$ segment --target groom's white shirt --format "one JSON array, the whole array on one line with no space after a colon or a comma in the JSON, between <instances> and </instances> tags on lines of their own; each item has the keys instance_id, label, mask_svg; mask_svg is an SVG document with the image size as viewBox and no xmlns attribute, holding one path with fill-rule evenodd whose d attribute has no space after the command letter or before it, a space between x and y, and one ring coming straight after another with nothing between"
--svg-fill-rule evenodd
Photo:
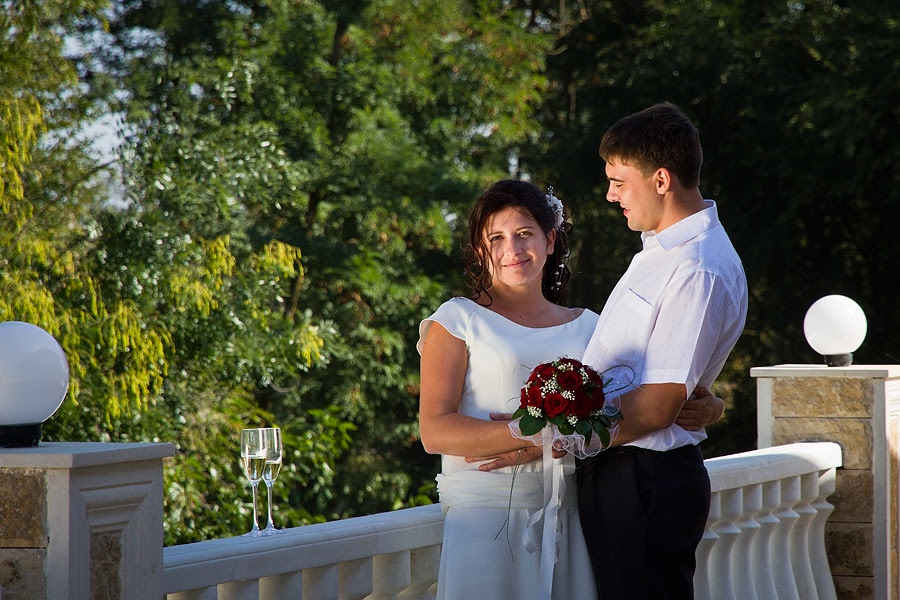
<instances>
[{"instance_id":1,"label":"groom's white shirt","mask_svg":"<svg viewBox=\"0 0 900 600\"><path fill-rule=\"evenodd\" d=\"M634 372L633 388L642 384L683 383L688 396L698 384L708 388L718 375L744 327L747 313L747 283L741 262L718 218L715 201L705 200L706 208L657 233L651 232L642 233L643 250L636 255L612 292L602 311L596 328L582 359L599 370L621 365L629 366ZM649 434L629 444L655 450L668 450L707 439L705 431L689 432L674 424L666 429Z\"/></svg>"}]
</instances>

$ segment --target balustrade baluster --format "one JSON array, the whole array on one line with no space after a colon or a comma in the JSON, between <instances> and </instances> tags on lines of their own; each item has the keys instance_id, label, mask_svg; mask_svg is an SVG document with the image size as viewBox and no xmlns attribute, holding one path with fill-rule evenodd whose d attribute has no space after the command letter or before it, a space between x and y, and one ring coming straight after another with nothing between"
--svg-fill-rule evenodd
<instances>
[{"instance_id":1,"label":"balustrade baluster","mask_svg":"<svg viewBox=\"0 0 900 600\"><path fill-rule=\"evenodd\" d=\"M303 571L302 586L302 600L339 600L340 578L339 565L335 564L320 567L307 569Z\"/></svg>"},{"instance_id":2,"label":"balustrade baluster","mask_svg":"<svg viewBox=\"0 0 900 600\"><path fill-rule=\"evenodd\" d=\"M260 600L293 600L298 598L302 589L302 572L297 571L266 577L260 579Z\"/></svg>"},{"instance_id":3,"label":"balustrade baluster","mask_svg":"<svg viewBox=\"0 0 900 600\"><path fill-rule=\"evenodd\" d=\"M795 581L791 552L791 543L792 533L799 516L792 508L800 498L800 477L787 477L781 480L781 495L779 507L774 514L779 519L780 523L776 530L773 540L773 567L774 581L778 600L801 600Z\"/></svg>"},{"instance_id":4,"label":"balustrade baluster","mask_svg":"<svg viewBox=\"0 0 900 600\"><path fill-rule=\"evenodd\" d=\"M257 579L224 583L219 586L218 600L259 600L259 582Z\"/></svg>"},{"instance_id":5,"label":"balustrade baluster","mask_svg":"<svg viewBox=\"0 0 900 600\"><path fill-rule=\"evenodd\" d=\"M812 569L815 575L817 598L821 600L837 600L837 595L834 581L831 575L825 544L825 531L826 521L834 510L834 506L825 500L835 492L836 484L836 473L834 469L828 469L819 476L817 484L818 494L812 505L817 511L809 532L809 539Z\"/></svg>"},{"instance_id":6,"label":"balustrade baluster","mask_svg":"<svg viewBox=\"0 0 900 600\"><path fill-rule=\"evenodd\" d=\"M399 594L399 598L403 600L436 600L436 584L439 571L441 545L434 545L410 551L410 584L408 588Z\"/></svg>"},{"instance_id":7,"label":"balustrade baluster","mask_svg":"<svg viewBox=\"0 0 900 600\"><path fill-rule=\"evenodd\" d=\"M736 600L735 591L732 586L734 573L733 564L734 545L741 531L735 524L741 515L742 505L741 489L724 489L719 493L720 505L720 518L712 527L713 531L719 536L711 556L712 563L711 568L714 575L711 586L715 600Z\"/></svg>"},{"instance_id":8,"label":"balustrade baluster","mask_svg":"<svg viewBox=\"0 0 900 600\"><path fill-rule=\"evenodd\" d=\"M218 600L218 590L216 586L206 588L186 591L166 595L166 600Z\"/></svg>"},{"instance_id":9,"label":"balustrade baluster","mask_svg":"<svg viewBox=\"0 0 900 600\"><path fill-rule=\"evenodd\" d=\"M339 600L361 600L372 594L375 589L374 584L374 561L381 556L376 556L341 562L339 569Z\"/></svg>"},{"instance_id":10,"label":"balustrade baluster","mask_svg":"<svg viewBox=\"0 0 900 600\"><path fill-rule=\"evenodd\" d=\"M710 580L713 575L710 571L709 566L712 556L715 551L719 536L713 531L712 526L720 519L720 492L711 493L710 511L707 520L707 524L702 538L695 553L697 563L694 578L694 594L695 600L714 600L711 587Z\"/></svg>"},{"instance_id":11,"label":"balustrade baluster","mask_svg":"<svg viewBox=\"0 0 900 600\"><path fill-rule=\"evenodd\" d=\"M818 600L816 587L809 549L810 539L809 540L810 527L816 515L816 509L810 505L818 497L818 471L800 476L798 489L799 497L794 509L798 516L797 522L792 530L791 541L791 560L799 597L803 600Z\"/></svg>"},{"instance_id":12,"label":"balustrade baluster","mask_svg":"<svg viewBox=\"0 0 900 600\"><path fill-rule=\"evenodd\" d=\"M762 484L751 484L735 492L741 494L741 501L742 509L735 523L740 531L732 552L733 586L736 596L742 600L756 600L760 597L757 594L754 579L752 550L754 541L759 532L760 524L756 519L762 509Z\"/></svg>"},{"instance_id":13,"label":"balustrade baluster","mask_svg":"<svg viewBox=\"0 0 900 600\"><path fill-rule=\"evenodd\" d=\"M409 587L410 581L410 555L409 550L376 556L374 562L374 568L375 596L380 600L397 600L401 592Z\"/></svg>"},{"instance_id":14,"label":"balustrade baluster","mask_svg":"<svg viewBox=\"0 0 900 600\"><path fill-rule=\"evenodd\" d=\"M781 483L777 480L763 483L761 496L762 508L755 518L761 527L754 537L750 552L755 587L758 598L765 600L774 600L778 598L778 593L775 586L775 561L781 561L774 550L776 530L781 522L773 513L780 507L781 497Z\"/></svg>"}]
</instances>

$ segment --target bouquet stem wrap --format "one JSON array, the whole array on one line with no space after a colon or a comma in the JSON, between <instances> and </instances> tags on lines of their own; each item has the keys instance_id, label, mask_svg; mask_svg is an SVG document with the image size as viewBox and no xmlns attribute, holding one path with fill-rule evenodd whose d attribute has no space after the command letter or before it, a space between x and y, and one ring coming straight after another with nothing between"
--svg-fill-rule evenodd
<instances>
[{"instance_id":1,"label":"bouquet stem wrap","mask_svg":"<svg viewBox=\"0 0 900 600\"><path fill-rule=\"evenodd\" d=\"M544 498L542 508L531 515L524 530L523 543L528 552L541 551L539 579L539 599L550 600L555 566L558 559L558 544L560 532L559 512L566 492L565 476L574 471L573 464L560 460L553 460L551 452L552 433L545 429L546 442L543 446L544 457L543 466ZM541 536L536 535L540 530Z\"/></svg>"},{"instance_id":2,"label":"bouquet stem wrap","mask_svg":"<svg viewBox=\"0 0 900 600\"><path fill-rule=\"evenodd\" d=\"M574 359L564 357L535 367L522 389L519 406L508 426L514 437L530 441L544 450L542 458L544 507L530 516L525 529L525 547L530 553L540 549L539 599L551 600L554 568L558 558L558 542L560 533L559 512L566 493L565 475L568 466L574 467L571 462L552 458L553 449L564 450L580 459L594 456L610 445L618 430L617 420L622 419L618 400L607 400L606 391L616 391L629 384L633 375L628 369L606 370L606 379L590 367ZM538 528L541 532L540 544L536 540Z\"/></svg>"},{"instance_id":3,"label":"bouquet stem wrap","mask_svg":"<svg viewBox=\"0 0 900 600\"><path fill-rule=\"evenodd\" d=\"M559 516L560 503L566 492L563 469L563 461L552 459L551 451L552 443L546 439L543 448L543 464L546 513L544 519L540 573L540 599L545 600L551 599L554 568L558 558ZM545 439L551 435L546 428L543 432ZM546 484L552 482L551 486Z\"/></svg>"}]
</instances>

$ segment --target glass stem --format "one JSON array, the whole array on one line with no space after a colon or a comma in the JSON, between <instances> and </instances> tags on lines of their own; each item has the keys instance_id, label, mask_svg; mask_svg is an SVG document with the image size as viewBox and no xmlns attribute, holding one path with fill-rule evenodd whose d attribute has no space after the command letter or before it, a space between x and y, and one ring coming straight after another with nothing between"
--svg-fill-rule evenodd
<instances>
[{"instance_id":1,"label":"glass stem","mask_svg":"<svg viewBox=\"0 0 900 600\"><path fill-rule=\"evenodd\" d=\"M258 521L258 502L257 495L258 482L254 482L256 483L252 483L253 497L253 522L251 532L259 532Z\"/></svg>"},{"instance_id":2,"label":"glass stem","mask_svg":"<svg viewBox=\"0 0 900 600\"><path fill-rule=\"evenodd\" d=\"M267 480L265 481L267 488L267 495L268 501L267 505L268 509L268 514L267 529L274 529L273 515L272 506L273 498L272 483Z\"/></svg>"}]
</instances>

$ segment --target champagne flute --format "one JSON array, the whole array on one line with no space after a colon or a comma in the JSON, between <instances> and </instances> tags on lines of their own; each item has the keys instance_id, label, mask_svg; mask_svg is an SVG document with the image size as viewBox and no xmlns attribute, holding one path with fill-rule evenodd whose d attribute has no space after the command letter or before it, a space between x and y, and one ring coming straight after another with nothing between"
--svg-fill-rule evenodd
<instances>
[{"instance_id":1,"label":"champagne flute","mask_svg":"<svg viewBox=\"0 0 900 600\"><path fill-rule=\"evenodd\" d=\"M270 535L285 532L275 528L272 515L273 509L273 486L282 466L283 450L281 432L279 428L267 428L263 430L266 441L267 451L266 461L262 472L262 476L267 488L268 506L268 517L267 524L262 533L266 535Z\"/></svg>"},{"instance_id":2,"label":"champagne flute","mask_svg":"<svg viewBox=\"0 0 900 600\"><path fill-rule=\"evenodd\" d=\"M253 522L251 530L243 535L255 537L260 535L260 530L258 526L258 511L257 490L267 458L266 436L263 429L257 428L255 429L243 429L241 433L241 460L244 471L251 485L253 496Z\"/></svg>"}]
</instances>

